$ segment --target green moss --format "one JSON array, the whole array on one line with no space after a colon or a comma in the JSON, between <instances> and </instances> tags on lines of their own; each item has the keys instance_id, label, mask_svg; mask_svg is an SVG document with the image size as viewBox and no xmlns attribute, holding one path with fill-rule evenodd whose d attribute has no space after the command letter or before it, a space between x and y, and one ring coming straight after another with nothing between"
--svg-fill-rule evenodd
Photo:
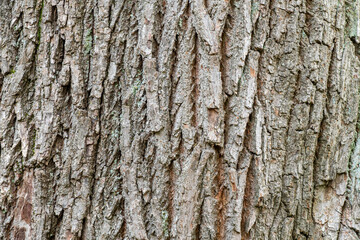
<instances>
[{"instance_id":1,"label":"green moss","mask_svg":"<svg viewBox=\"0 0 360 240\"><path fill-rule=\"evenodd\" d=\"M43 0L41 4L41 6L39 16L38 24L37 39L37 47L39 47L41 38L41 27L42 19L44 4L44 0Z\"/></svg>"},{"instance_id":2,"label":"green moss","mask_svg":"<svg viewBox=\"0 0 360 240\"><path fill-rule=\"evenodd\" d=\"M140 70L138 70L135 76L135 80L136 79L134 84L133 87L133 94L135 95L137 91L140 87L142 83L142 71Z\"/></svg>"},{"instance_id":3,"label":"green moss","mask_svg":"<svg viewBox=\"0 0 360 240\"><path fill-rule=\"evenodd\" d=\"M181 30L183 26L183 22L182 18L180 18L179 23L178 23L180 28Z\"/></svg>"},{"instance_id":4,"label":"green moss","mask_svg":"<svg viewBox=\"0 0 360 240\"><path fill-rule=\"evenodd\" d=\"M135 95L137 91L140 87L142 82L141 81L140 79L137 79L134 84L133 87L133 94Z\"/></svg>"},{"instance_id":5,"label":"green moss","mask_svg":"<svg viewBox=\"0 0 360 240\"><path fill-rule=\"evenodd\" d=\"M166 238L169 237L169 225L168 212L165 210L164 210L161 212L162 224L163 233Z\"/></svg>"},{"instance_id":6,"label":"green moss","mask_svg":"<svg viewBox=\"0 0 360 240\"><path fill-rule=\"evenodd\" d=\"M120 133L118 129L114 129L116 130L113 130L111 135L113 139L118 139L120 135Z\"/></svg>"},{"instance_id":7,"label":"green moss","mask_svg":"<svg viewBox=\"0 0 360 240\"><path fill-rule=\"evenodd\" d=\"M88 30L85 36L84 41L84 52L86 55L90 54L92 47L93 43L92 30L90 30L92 29Z\"/></svg>"}]
</instances>

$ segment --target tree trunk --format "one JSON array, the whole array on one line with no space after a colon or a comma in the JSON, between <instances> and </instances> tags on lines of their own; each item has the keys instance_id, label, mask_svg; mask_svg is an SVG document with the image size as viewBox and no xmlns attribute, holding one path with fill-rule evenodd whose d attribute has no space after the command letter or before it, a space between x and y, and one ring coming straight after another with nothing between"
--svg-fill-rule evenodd
<instances>
[{"instance_id":1,"label":"tree trunk","mask_svg":"<svg viewBox=\"0 0 360 240\"><path fill-rule=\"evenodd\" d=\"M0 209L0 239L234 239L360 239L360 139L358 132L360 49L360 0L86 0L0 0Z\"/></svg>"}]
</instances>

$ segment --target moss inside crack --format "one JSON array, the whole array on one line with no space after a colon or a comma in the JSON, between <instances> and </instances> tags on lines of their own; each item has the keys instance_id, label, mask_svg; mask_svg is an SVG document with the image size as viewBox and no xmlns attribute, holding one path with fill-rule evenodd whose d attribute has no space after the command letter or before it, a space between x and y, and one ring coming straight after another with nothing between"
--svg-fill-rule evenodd
<instances>
[{"instance_id":1,"label":"moss inside crack","mask_svg":"<svg viewBox=\"0 0 360 240\"><path fill-rule=\"evenodd\" d=\"M133 94L135 95L139 88L141 87L142 83L142 71L140 70L139 69L135 77L135 79L136 79L133 86Z\"/></svg>"},{"instance_id":2,"label":"moss inside crack","mask_svg":"<svg viewBox=\"0 0 360 240\"><path fill-rule=\"evenodd\" d=\"M89 55L91 51L93 43L93 40L92 31L90 28L86 33L84 40L84 53L87 55Z\"/></svg>"},{"instance_id":3,"label":"moss inside crack","mask_svg":"<svg viewBox=\"0 0 360 240\"><path fill-rule=\"evenodd\" d=\"M41 40L41 30L42 18L44 6L44 0L42 0L39 14L38 26L37 33L37 48L39 47Z\"/></svg>"},{"instance_id":4,"label":"moss inside crack","mask_svg":"<svg viewBox=\"0 0 360 240\"><path fill-rule=\"evenodd\" d=\"M168 212L167 210L163 210L161 213L162 223L163 233L165 237L165 238L169 237L169 220L168 216L169 218Z\"/></svg>"}]
</instances>

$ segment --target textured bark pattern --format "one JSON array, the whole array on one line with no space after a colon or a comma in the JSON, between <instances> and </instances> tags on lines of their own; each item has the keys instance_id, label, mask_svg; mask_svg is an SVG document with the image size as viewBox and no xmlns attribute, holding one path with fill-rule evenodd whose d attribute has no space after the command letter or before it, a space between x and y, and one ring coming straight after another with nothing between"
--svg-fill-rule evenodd
<instances>
[{"instance_id":1,"label":"textured bark pattern","mask_svg":"<svg viewBox=\"0 0 360 240\"><path fill-rule=\"evenodd\" d=\"M303 239L360 239L360 141L358 124L360 52L360 2L355 0L103 0L0 0L0 208L0 239Z\"/></svg>"}]
</instances>

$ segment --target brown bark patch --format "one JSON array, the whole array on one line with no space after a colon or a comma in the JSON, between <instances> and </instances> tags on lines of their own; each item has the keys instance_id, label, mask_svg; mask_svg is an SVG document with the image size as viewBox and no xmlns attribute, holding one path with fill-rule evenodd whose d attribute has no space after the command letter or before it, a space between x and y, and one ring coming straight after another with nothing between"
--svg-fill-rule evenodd
<instances>
[{"instance_id":1,"label":"brown bark patch","mask_svg":"<svg viewBox=\"0 0 360 240\"><path fill-rule=\"evenodd\" d=\"M234 178L233 180L231 175L229 175L231 187L233 192L236 192L237 190L236 183L235 185L235 180Z\"/></svg>"},{"instance_id":2,"label":"brown bark patch","mask_svg":"<svg viewBox=\"0 0 360 240\"><path fill-rule=\"evenodd\" d=\"M31 220L32 204L28 202L27 201L24 205L24 206L21 213L21 217L26 223L30 224Z\"/></svg>"},{"instance_id":3,"label":"brown bark patch","mask_svg":"<svg viewBox=\"0 0 360 240\"><path fill-rule=\"evenodd\" d=\"M255 69L254 69L250 67L250 73L251 77L256 77L256 73Z\"/></svg>"},{"instance_id":4,"label":"brown bark patch","mask_svg":"<svg viewBox=\"0 0 360 240\"><path fill-rule=\"evenodd\" d=\"M68 230L66 233L66 240L71 240L73 237L73 233L72 235L71 231Z\"/></svg>"},{"instance_id":5,"label":"brown bark patch","mask_svg":"<svg viewBox=\"0 0 360 240\"><path fill-rule=\"evenodd\" d=\"M33 184L33 173L32 171L28 171L24 173L23 181L18 191L18 197L15 209L14 210L14 214L15 222L18 220L22 220L28 224L30 225L32 216L32 206ZM15 225L16 227L16 222Z\"/></svg>"},{"instance_id":6,"label":"brown bark patch","mask_svg":"<svg viewBox=\"0 0 360 240\"><path fill-rule=\"evenodd\" d=\"M216 124L218 120L218 115L219 115L217 111L214 109L209 109L208 112L208 116L209 122L211 127L214 127Z\"/></svg>"},{"instance_id":7,"label":"brown bark patch","mask_svg":"<svg viewBox=\"0 0 360 240\"><path fill-rule=\"evenodd\" d=\"M14 240L25 240L26 235L25 232L26 234L26 229L24 228L15 228L15 231Z\"/></svg>"}]
</instances>

